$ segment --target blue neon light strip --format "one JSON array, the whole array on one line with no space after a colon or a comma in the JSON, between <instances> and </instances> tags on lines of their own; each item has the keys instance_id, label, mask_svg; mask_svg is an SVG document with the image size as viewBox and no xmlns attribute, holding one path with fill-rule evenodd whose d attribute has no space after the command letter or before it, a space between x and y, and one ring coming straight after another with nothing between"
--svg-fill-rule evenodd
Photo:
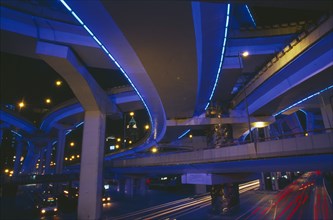
<instances>
[{"instance_id":1,"label":"blue neon light strip","mask_svg":"<svg viewBox=\"0 0 333 220\"><path fill-rule=\"evenodd\" d=\"M220 61L219 66L216 77L214 85L210 96L207 104L206 105L205 109L206 111L212 98L215 92L216 87L218 82L221 70L222 64L224 59L224 55L226 46L226 43L228 31L229 20L230 14L230 4L228 4L227 7L227 12L225 28L223 43L222 48Z\"/></svg>"},{"instance_id":2,"label":"blue neon light strip","mask_svg":"<svg viewBox=\"0 0 333 220\"><path fill-rule=\"evenodd\" d=\"M69 6L64 0L60 0L60 1L74 17L85 29L91 36L95 41L103 50L110 58L120 70L122 72L138 95L143 103L148 113L150 120L150 121L153 126L153 122L152 118L151 113L145 101L140 93L136 87L128 76L126 72L120 65L106 48L94 34L84 23L79 17Z\"/></svg>"},{"instance_id":3,"label":"blue neon light strip","mask_svg":"<svg viewBox=\"0 0 333 220\"><path fill-rule=\"evenodd\" d=\"M321 94L321 93L333 88L333 85L330 86L324 89L309 96L297 102L282 110L277 113L273 114L274 118L275 117L280 114L292 108L301 103L318 95Z\"/></svg>"},{"instance_id":4,"label":"blue neon light strip","mask_svg":"<svg viewBox=\"0 0 333 220\"><path fill-rule=\"evenodd\" d=\"M178 137L178 139L180 139L186 135L186 134L190 132L191 129L188 129L188 130L183 133L183 134Z\"/></svg>"},{"instance_id":5,"label":"blue neon light strip","mask_svg":"<svg viewBox=\"0 0 333 220\"><path fill-rule=\"evenodd\" d=\"M11 132L20 137L21 137L23 136L15 131L11 130Z\"/></svg>"},{"instance_id":6,"label":"blue neon light strip","mask_svg":"<svg viewBox=\"0 0 333 220\"><path fill-rule=\"evenodd\" d=\"M83 124L84 124L84 121L83 121L79 123L75 126L77 128Z\"/></svg>"},{"instance_id":7,"label":"blue neon light strip","mask_svg":"<svg viewBox=\"0 0 333 220\"><path fill-rule=\"evenodd\" d=\"M256 22L255 22L253 17L250 11L250 10L246 4L245 6L247 10L254 25L255 26L256 26Z\"/></svg>"}]
</instances>

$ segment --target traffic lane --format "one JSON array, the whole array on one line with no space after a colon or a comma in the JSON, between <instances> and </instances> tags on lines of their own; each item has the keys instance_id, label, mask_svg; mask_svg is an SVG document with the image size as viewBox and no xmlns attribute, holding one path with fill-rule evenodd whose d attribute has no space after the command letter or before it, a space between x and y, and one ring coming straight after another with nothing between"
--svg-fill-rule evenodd
<instances>
[{"instance_id":1,"label":"traffic lane","mask_svg":"<svg viewBox=\"0 0 333 220\"><path fill-rule=\"evenodd\" d=\"M295 181L269 201L264 201L254 206L252 211L242 216L238 219L332 219L332 207L327 193L323 185L323 178L320 172L309 172L304 175Z\"/></svg>"}]
</instances>

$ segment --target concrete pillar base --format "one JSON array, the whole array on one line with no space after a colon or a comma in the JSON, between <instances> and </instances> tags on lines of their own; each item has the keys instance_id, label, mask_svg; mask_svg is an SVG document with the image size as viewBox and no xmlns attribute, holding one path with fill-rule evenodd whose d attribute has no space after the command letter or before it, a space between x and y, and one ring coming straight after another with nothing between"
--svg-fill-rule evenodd
<instances>
[{"instance_id":1,"label":"concrete pillar base","mask_svg":"<svg viewBox=\"0 0 333 220\"><path fill-rule=\"evenodd\" d=\"M212 212L215 214L222 214L227 212L231 209L239 204L239 195L238 184L234 183L228 183L224 184L221 184L213 185L211 189L212 207Z\"/></svg>"}]
</instances>

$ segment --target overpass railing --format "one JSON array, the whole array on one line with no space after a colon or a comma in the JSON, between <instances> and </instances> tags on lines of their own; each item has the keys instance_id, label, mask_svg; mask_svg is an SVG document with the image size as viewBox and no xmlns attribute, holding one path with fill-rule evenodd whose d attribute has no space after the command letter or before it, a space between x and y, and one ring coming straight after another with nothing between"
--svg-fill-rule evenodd
<instances>
[{"instance_id":1,"label":"overpass railing","mask_svg":"<svg viewBox=\"0 0 333 220\"><path fill-rule=\"evenodd\" d=\"M146 157L141 158L121 159L110 161L112 163L111 167L128 167L173 165L202 163L223 162L239 160L259 159L270 158L296 156L302 156L318 154L333 154L333 134L332 129L327 129L317 133L312 133L312 135L297 134L281 136L281 139L261 141L230 146L225 146L220 148L206 149L188 152L169 154L152 154Z\"/></svg>"}]
</instances>

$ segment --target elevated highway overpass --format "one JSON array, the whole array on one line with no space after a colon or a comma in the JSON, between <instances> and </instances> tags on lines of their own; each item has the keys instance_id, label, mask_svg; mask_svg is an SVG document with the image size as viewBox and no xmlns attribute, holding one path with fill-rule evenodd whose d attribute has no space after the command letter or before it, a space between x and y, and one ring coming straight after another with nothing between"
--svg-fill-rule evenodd
<instances>
[{"instance_id":1,"label":"elevated highway overpass","mask_svg":"<svg viewBox=\"0 0 333 220\"><path fill-rule=\"evenodd\" d=\"M87 194L82 193L81 201L87 201L89 197L95 198L98 194L95 188L101 180L103 152L100 146L105 141L103 129L105 118L132 109L145 108L149 117L151 128L148 136L132 149L108 156L108 160L132 154L135 158L138 152L156 145L171 145L189 129L204 129L206 125L227 123L233 125L235 138L250 132L252 120L264 119L270 123L274 122L281 113L290 114L300 109L306 112L321 111L321 119L324 128L332 128L332 114L331 103L333 79L332 66L333 19L331 13L323 13L320 19L310 22L298 22L281 25L244 29L238 28L244 24L256 26L246 5L231 5L224 2L177 2L177 7L171 2L156 3L142 2L134 2L129 6L126 2L90 1L79 2L63 0L52 5L38 1L34 3L13 1L1 2L1 37L5 43L1 45L1 52L33 58L54 70L65 79L80 103L68 103L44 116L41 125L28 127L19 119L9 119L12 115L1 114L1 125L9 124L25 134L37 129L40 136L58 139L58 147L64 144L64 130L74 129L85 121L84 126L88 133L83 137L83 154L82 179L87 180ZM171 155L159 158L169 164L168 160L175 163L186 162L191 157L204 168L210 169L210 163L223 167L220 160L209 154L214 153L224 159L225 155L235 158L234 165L237 160L264 162L266 157L279 157L279 153L293 157L282 157L291 164L299 158L312 158L320 168L329 164L328 160L331 154L332 138L328 133L318 138L329 142L322 147L315 144L301 146L306 140L298 137L289 140L288 146L295 150L286 152L283 140L271 141L269 147L259 142L217 149L201 150L203 157L196 151L187 153ZM109 100L98 82L92 82L94 72L87 71L89 67L120 71L128 81L133 90L124 92ZM118 166L117 173L127 169L123 165L129 163L133 165L141 160L148 168L158 170L153 158L138 158L131 160L126 159L107 162ZM228 116L221 118L205 119L205 113L211 107L215 107L217 103L228 110ZM299 120L287 121L289 127L299 126ZM245 58L240 55L244 50L248 50L252 56ZM95 173L97 181L83 173ZM98 216L96 208L88 209ZM88 215L81 206L82 216ZM304 10L311 10L308 6L302 6ZM99 158L96 163L92 154ZM91 205L82 202L85 208ZM283 127L279 120L277 126ZM325 158L320 164L320 157ZM313 153L320 156L309 156ZM67 51L65 55L59 51ZM89 90L89 97L85 94ZM109 107L114 110L108 112ZM321 10L326 11L323 5Z\"/></svg>"}]
</instances>

